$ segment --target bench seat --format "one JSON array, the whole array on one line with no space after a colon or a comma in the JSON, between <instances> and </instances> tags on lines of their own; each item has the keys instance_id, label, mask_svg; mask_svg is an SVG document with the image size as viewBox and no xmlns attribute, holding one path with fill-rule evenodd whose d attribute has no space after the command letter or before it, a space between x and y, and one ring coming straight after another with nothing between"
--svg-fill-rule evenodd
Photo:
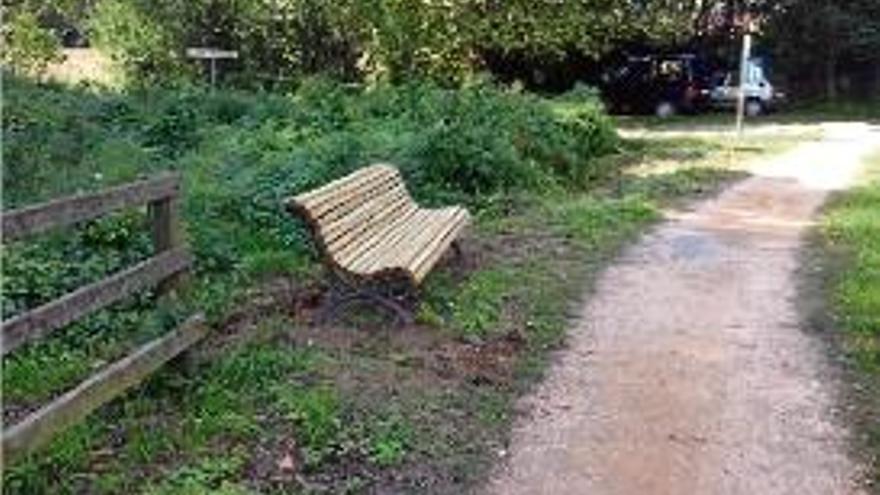
<instances>
[{"instance_id":1,"label":"bench seat","mask_svg":"<svg viewBox=\"0 0 880 495\"><path fill-rule=\"evenodd\" d=\"M325 260L334 269L351 278L374 280L388 276L403 275L415 286L419 285L469 223L470 218L466 208L456 206L436 209L422 208L413 201L408 192L398 170L391 165L379 164L363 168L351 174L312 191L301 194L287 201L288 208L306 220Z\"/></svg>"}]
</instances>

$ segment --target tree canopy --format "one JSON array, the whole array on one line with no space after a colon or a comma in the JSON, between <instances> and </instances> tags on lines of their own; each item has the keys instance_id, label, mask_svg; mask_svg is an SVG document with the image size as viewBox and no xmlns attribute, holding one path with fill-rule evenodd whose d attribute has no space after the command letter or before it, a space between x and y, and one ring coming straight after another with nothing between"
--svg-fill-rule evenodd
<instances>
[{"instance_id":1,"label":"tree canopy","mask_svg":"<svg viewBox=\"0 0 880 495\"><path fill-rule=\"evenodd\" d=\"M595 60L633 41L645 44L725 43L731 47L746 18L758 21L764 46L770 47L787 73L825 81L829 93L837 90L837 73L852 70L860 63L872 68L880 65L880 4L874 0L831 2L820 0L191 0L187 2L172 0L20 0L9 3L8 26L4 31L6 64L40 69L42 61L51 60L55 44L39 30L77 30L119 62L133 81L144 83L166 82L193 76L195 64L184 57L187 46L210 46L239 50L241 57L229 71L231 83L295 80L310 74L322 74L347 81L380 80L400 81L418 76L457 85L486 69L486 54L515 54L534 61L559 60L571 55Z\"/></svg>"}]
</instances>

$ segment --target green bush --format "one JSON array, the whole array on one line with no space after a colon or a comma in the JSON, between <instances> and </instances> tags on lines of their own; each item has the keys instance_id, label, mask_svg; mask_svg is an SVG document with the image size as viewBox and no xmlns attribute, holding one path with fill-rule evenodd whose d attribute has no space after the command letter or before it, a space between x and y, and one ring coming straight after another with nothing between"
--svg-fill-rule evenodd
<instances>
[{"instance_id":1,"label":"green bush","mask_svg":"<svg viewBox=\"0 0 880 495\"><path fill-rule=\"evenodd\" d=\"M37 15L26 10L4 12L5 22L1 29L3 41L2 60L4 65L22 73L32 75L41 75L50 63L60 61L63 57L60 48L60 43L50 31L41 26Z\"/></svg>"},{"instance_id":2,"label":"green bush","mask_svg":"<svg viewBox=\"0 0 880 495\"><path fill-rule=\"evenodd\" d=\"M498 196L584 187L609 173L593 158L614 148L615 132L593 95L581 95L561 114L546 100L485 85L450 91L429 83L379 87L366 91L321 80L308 81L291 95L208 92L195 88L176 90L137 90L127 93L97 92L9 79L5 95L3 165L4 207L8 208L122 182L170 168L183 171L185 184L184 215L202 293L201 302L223 308L231 287L244 284L249 276L302 268L309 258L309 239L302 226L280 207L286 197L318 186L372 162L385 161L399 165L416 199L430 205L463 202L478 210ZM142 225L131 219L95 222L83 232L36 248L16 245L6 247L9 255L23 263L4 264L6 307L16 312L121 267L150 249ZM72 267L87 262L95 268L80 271ZM62 259L48 253L75 253Z\"/></svg>"},{"instance_id":3,"label":"green bush","mask_svg":"<svg viewBox=\"0 0 880 495\"><path fill-rule=\"evenodd\" d=\"M124 70L128 83L135 86L140 86L148 84L173 82L185 77L188 73L189 67L183 58L183 53L179 46L179 34L183 29L181 17L160 19L150 13L148 9L141 9L139 3L126 0L103 0L97 3L89 20L92 42L106 53Z\"/></svg>"}]
</instances>

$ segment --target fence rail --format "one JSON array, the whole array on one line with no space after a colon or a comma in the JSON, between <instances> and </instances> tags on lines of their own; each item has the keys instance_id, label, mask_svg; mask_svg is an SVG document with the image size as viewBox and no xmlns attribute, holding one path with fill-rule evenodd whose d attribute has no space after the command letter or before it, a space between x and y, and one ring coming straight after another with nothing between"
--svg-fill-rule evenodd
<instances>
[{"instance_id":1,"label":"fence rail","mask_svg":"<svg viewBox=\"0 0 880 495\"><path fill-rule=\"evenodd\" d=\"M2 213L2 232L5 240L19 239L55 228L95 219L121 208L148 205L151 232L155 255L141 262L2 323L2 356L6 355L25 343L49 336L52 331L146 288L156 286L158 294L164 294L180 286L192 262L192 256L183 244L178 211L178 197L180 193L180 178L178 174L168 173L157 177L93 193L58 199L41 204ZM2 434L2 457L8 461L39 448L56 434L83 419L94 410L136 385L164 364L200 340L207 332L202 315L196 314L176 329L144 345L125 357L109 365L77 386L9 428L5 428Z\"/></svg>"},{"instance_id":2,"label":"fence rail","mask_svg":"<svg viewBox=\"0 0 880 495\"><path fill-rule=\"evenodd\" d=\"M171 275L187 269L191 262L191 256L185 248L176 248L159 254L102 280L80 288L57 299L3 322L2 330L3 336L3 356L23 344L43 337L51 332L83 317L118 301L134 293L157 284Z\"/></svg>"},{"instance_id":3,"label":"fence rail","mask_svg":"<svg viewBox=\"0 0 880 495\"><path fill-rule=\"evenodd\" d=\"M121 208L137 206L178 196L180 185L179 174L167 173L150 179L143 180L93 193L62 198L4 213L2 220L2 234L5 241L19 239L51 229L94 219Z\"/></svg>"}]
</instances>

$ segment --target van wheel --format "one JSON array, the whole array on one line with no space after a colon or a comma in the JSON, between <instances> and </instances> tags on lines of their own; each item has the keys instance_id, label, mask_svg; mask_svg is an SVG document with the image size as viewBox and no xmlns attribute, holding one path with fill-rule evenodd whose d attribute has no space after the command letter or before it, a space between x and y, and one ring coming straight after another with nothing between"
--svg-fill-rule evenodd
<instances>
[{"instance_id":1,"label":"van wheel","mask_svg":"<svg viewBox=\"0 0 880 495\"><path fill-rule=\"evenodd\" d=\"M764 113L764 109L763 105L761 101L756 99L749 99L745 104L745 114L750 117L756 117L761 115Z\"/></svg>"},{"instance_id":2,"label":"van wheel","mask_svg":"<svg viewBox=\"0 0 880 495\"><path fill-rule=\"evenodd\" d=\"M655 108L655 115L660 118L667 118L672 116L676 114L676 109L674 105L670 102L666 101L660 101Z\"/></svg>"}]
</instances>

